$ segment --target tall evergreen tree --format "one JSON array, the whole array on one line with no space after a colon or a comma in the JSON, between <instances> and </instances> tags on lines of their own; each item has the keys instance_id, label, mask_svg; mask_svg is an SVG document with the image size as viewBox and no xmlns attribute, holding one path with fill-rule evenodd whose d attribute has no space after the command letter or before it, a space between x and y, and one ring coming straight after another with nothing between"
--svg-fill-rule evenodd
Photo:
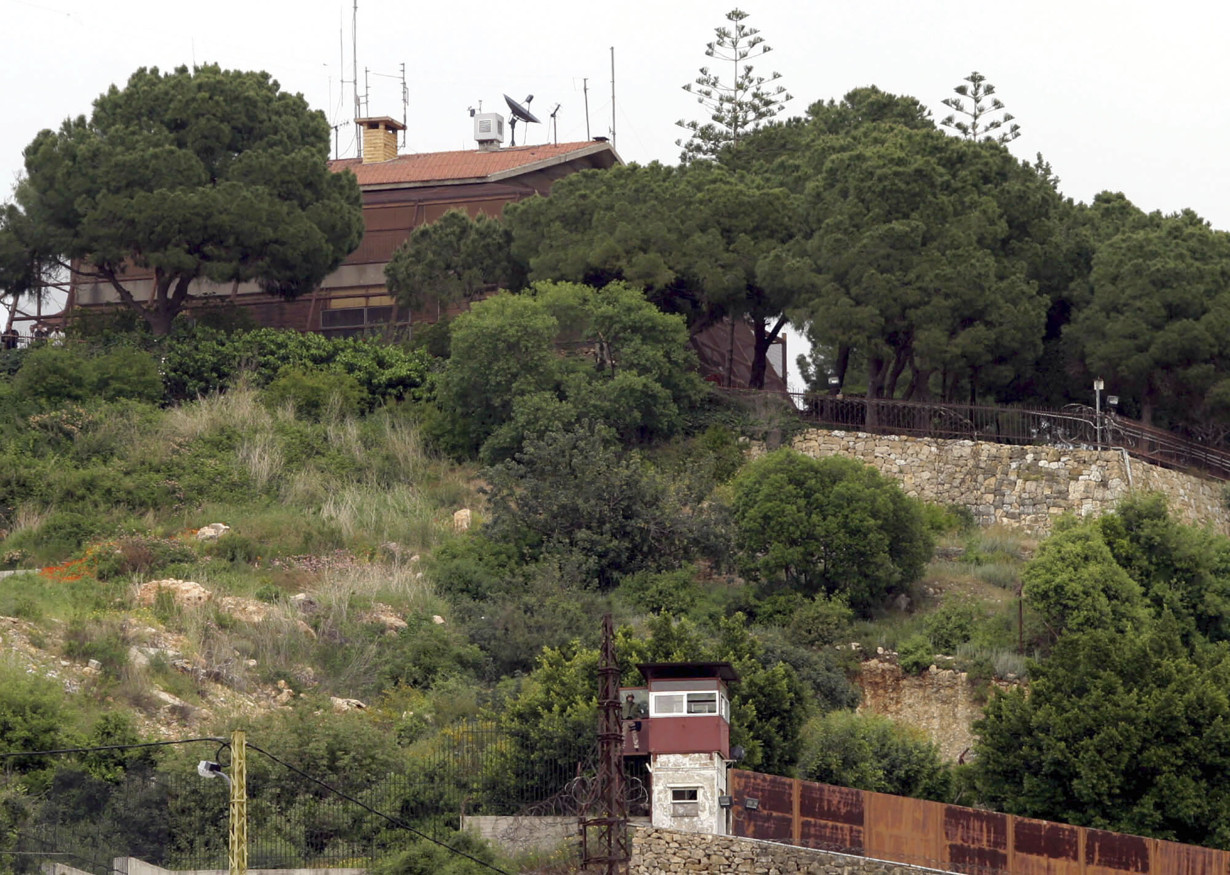
<instances>
[{"instance_id":1,"label":"tall evergreen tree","mask_svg":"<svg viewBox=\"0 0 1230 875\"><path fill-rule=\"evenodd\" d=\"M955 97L946 98L941 103L955 111L939 122L943 126L952 128L969 140L989 140L1002 144L1010 142L1020 136L1020 125L1014 122L1014 116L1006 111L1004 103L995 95L995 86L986 81L986 77L975 70L964 81L965 83L954 88ZM993 114L1003 112L998 118L987 118ZM958 119L958 115L965 117L969 121Z\"/></svg>"},{"instance_id":2,"label":"tall evergreen tree","mask_svg":"<svg viewBox=\"0 0 1230 875\"><path fill-rule=\"evenodd\" d=\"M93 116L66 120L58 131L43 130L25 150L25 179L18 184L16 200L35 240L63 263L74 261L80 274L104 283L157 334L167 333L177 312L184 307L197 281L257 281L267 293L290 298L310 291L358 245L363 229L358 186L352 173L333 174L328 167L329 127L322 113L310 110L302 96L285 93L266 73L227 70L208 65L161 74L156 68L137 70L123 89L113 86L95 101ZM152 275L152 289L132 282L133 267Z\"/></svg>"},{"instance_id":3,"label":"tall evergreen tree","mask_svg":"<svg viewBox=\"0 0 1230 875\"><path fill-rule=\"evenodd\" d=\"M696 80L683 86L709 114L709 121L678 121L677 125L691 132L690 139L675 141L683 150L680 161L687 163L698 158L714 157L724 146L737 144L740 138L781 112L792 97L783 86L774 84L782 75L776 71L766 76L758 75L750 61L771 51L757 30L744 24L749 14L737 8L725 15L730 27L715 27L715 40L707 44L705 54L716 61L730 65L732 74L728 81L708 67L702 67Z\"/></svg>"}]
</instances>

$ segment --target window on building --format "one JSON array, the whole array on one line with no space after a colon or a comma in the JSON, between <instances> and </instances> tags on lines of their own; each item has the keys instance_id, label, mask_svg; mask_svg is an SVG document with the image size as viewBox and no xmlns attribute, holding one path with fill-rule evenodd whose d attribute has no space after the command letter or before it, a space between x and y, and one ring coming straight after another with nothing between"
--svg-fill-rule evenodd
<instances>
[{"instance_id":1,"label":"window on building","mask_svg":"<svg viewBox=\"0 0 1230 875\"><path fill-rule=\"evenodd\" d=\"M330 336L358 336L384 329L393 317L393 308L389 306L373 306L322 310L321 315L321 333Z\"/></svg>"},{"instance_id":2,"label":"window on building","mask_svg":"<svg viewBox=\"0 0 1230 875\"><path fill-rule=\"evenodd\" d=\"M686 705L686 693L654 693L651 698L651 716L673 716L685 714Z\"/></svg>"},{"instance_id":3,"label":"window on building","mask_svg":"<svg viewBox=\"0 0 1230 875\"><path fill-rule=\"evenodd\" d=\"M672 817L695 817L699 815L699 787L673 787L671 791L671 799Z\"/></svg>"},{"instance_id":4,"label":"window on building","mask_svg":"<svg viewBox=\"0 0 1230 875\"><path fill-rule=\"evenodd\" d=\"M716 691L653 693L651 697L650 710L650 717L665 716L698 715L718 714L729 721L729 704L727 699Z\"/></svg>"},{"instance_id":5,"label":"window on building","mask_svg":"<svg viewBox=\"0 0 1230 875\"><path fill-rule=\"evenodd\" d=\"M717 691L712 692L696 692L687 694L687 714L718 714L718 698Z\"/></svg>"}]
</instances>

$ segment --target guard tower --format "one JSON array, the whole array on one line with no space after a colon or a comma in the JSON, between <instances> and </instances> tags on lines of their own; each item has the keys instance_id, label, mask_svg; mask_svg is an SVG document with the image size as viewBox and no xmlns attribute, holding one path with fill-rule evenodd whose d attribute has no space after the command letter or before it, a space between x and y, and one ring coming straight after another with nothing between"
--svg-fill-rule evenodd
<instances>
[{"instance_id":1,"label":"guard tower","mask_svg":"<svg viewBox=\"0 0 1230 875\"><path fill-rule=\"evenodd\" d=\"M727 797L726 771L730 761L730 712L729 685L739 679L729 662L645 663L637 666L646 681L646 688L622 688L619 695L624 705L624 756L647 758L652 787L651 823L656 827L692 832L727 834L727 807L722 804Z\"/></svg>"}]
</instances>

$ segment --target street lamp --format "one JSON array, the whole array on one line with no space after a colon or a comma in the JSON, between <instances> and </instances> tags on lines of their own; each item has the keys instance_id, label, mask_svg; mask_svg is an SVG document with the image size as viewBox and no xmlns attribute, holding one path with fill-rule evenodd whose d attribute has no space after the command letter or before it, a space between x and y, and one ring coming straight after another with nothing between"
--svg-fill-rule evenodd
<instances>
[{"instance_id":1,"label":"street lamp","mask_svg":"<svg viewBox=\"0 0 1230 875\"><path fill-rule=\"evenodd\" d=\"M1099 377L1094 380L1093 387L1095 391L1095 420L1096 440L1097 448L1101 450L1102 442L1101 396L1104 387L1104 383L1103 379Z\"/></svg>"}]
</instances>

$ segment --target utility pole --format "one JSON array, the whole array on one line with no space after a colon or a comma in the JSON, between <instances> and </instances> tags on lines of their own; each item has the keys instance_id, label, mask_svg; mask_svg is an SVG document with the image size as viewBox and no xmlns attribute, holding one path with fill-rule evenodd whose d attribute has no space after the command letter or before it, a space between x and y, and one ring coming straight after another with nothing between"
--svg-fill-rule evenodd
<instances>
[{"instance_id":1,"label":"utility pole","mask_svg":"<svg viewBox=\"0 0 1230 875\"><path fill-rule=\"evenodd\" d=\"M229 822L228 836L229 840L228 855L229 871L230 875L246 875L248 866L246 770L246 733L242 730L234 730L231 737L231 760Z\"/></svg>"},{"instance_id":2,"label":"utility pole","mask_svg":"<svg viewBox=\"0 0 1230 875\"><path fill-rule=\"evenodd\" d=\"M624 782L623 751L623 725L619 689L620 672L616 655L612 614L603 615L603 635L599 679L599 707L598 808L597 815L582 821L583 865L598 864L606 875L619 875L631 858L627 823L627 803ZM591 828L595 834L595 847L591 850L589 839Z\"/></svg>"}]
</instances>

